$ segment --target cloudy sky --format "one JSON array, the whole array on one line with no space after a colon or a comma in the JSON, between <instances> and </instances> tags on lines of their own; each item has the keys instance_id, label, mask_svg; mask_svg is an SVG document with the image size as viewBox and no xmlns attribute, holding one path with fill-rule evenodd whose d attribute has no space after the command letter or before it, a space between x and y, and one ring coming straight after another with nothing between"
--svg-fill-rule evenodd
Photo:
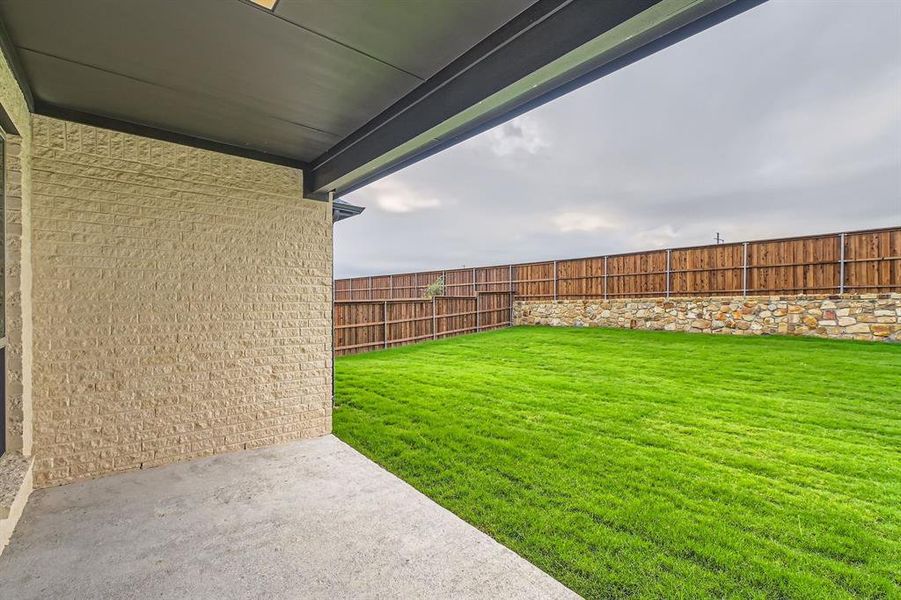
<instances>
[{"instance_id":1,"label":"cloudy sky","mask_svg":"<svg viewBox=\"0 0 901 600\"><path fill-rule=\"evenodd\" d=\"M366 213L335 226L335 273L337 277L591 255L712 242L717 231L728 241L901 225L901 2L893 0L858 1L773 0L481 135L347 196L347 201L367 207Z\"/></svg>"}]
</instances>

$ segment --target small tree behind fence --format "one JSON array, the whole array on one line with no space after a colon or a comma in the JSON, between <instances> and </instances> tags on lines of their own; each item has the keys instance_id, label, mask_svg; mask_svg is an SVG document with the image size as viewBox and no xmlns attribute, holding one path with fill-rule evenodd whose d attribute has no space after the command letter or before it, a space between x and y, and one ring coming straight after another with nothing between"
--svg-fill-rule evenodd
<instances>
[{"instance_id":1,"label":"small tree behind fence","mask_svg":"<svg viewBox=\"0 0 901 600\"><path fill-rule=\"evenodd\" d=\"M431 299L432 298L445 295L446 287L443 275L437 279L433 283L426 287L423 294L425 298Z\"/></svg>"}]
</instances>

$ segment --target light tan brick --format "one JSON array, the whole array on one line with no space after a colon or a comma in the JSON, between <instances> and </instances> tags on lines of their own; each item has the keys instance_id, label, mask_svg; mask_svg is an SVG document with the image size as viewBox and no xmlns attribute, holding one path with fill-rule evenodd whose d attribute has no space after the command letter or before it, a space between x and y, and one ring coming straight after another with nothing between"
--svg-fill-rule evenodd
<instances>
[{"instance_id":1,"label":"light tan brick","mask_svg":"<svg viewBox=\"0 0 901 600\"><path fill-rule=\"evenodd\" d=\"M331 426L330 379L331 217L328 204L302 199L302 173L293 169L35 116L33 146L34 328L35 486L46 486L121 471L329 433Z\"/></svg>"}]
</instances>

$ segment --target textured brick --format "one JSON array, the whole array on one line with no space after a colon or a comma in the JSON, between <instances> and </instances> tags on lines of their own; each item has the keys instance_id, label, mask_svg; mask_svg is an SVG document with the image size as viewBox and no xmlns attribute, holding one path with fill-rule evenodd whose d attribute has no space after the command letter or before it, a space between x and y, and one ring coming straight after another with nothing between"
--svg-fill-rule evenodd
<instances>
[{"instance_id":1,"label":"textured brick","mask_svg":"<svg viewBox=\"0 0 901 600\"><path fill-rule=\"evenodd\" d=\"M301 172L287 168L37 116L33 120L34 356L35 486L42 486L328 433L331 427L330 386L331 217L328 204L302 199Z\"/></svg>"},{"instance_id":2,"label":"textured brick","mask_svg":"<svg viewBox=\"0 0 901 600\"><path fill-rule=\"evenodd\" d=\"M31 321L31 207L30 203L31 177L31 118L23 95L7 63L0 56L0 103L18 131L18 135L6 131L6 170L4 174L6 211L5 236L6 245L5 284L7 353L6 392L7 409L6 440L8 449L21 451L26 456L31 454L32 435L31 377L30 373Z\"/></svg>"},{"instance_id":3,"label":"textured brick","mask_svg":"<svg viewBox=\"0 0 901 600\"><path fill-rule=\"evenodd\" d=\"M32 434L31 355L32 337L31 300L31 117L23 94L4 57L0 56L0 105L14 128L5 130L5 164L3 197L5 204L4 238L5 242L5 319L7 343L6 348L6 422L0 422L6 431L6 452L0 459L0 553L5 546L32 490Z\"/></svg>"}]
</instances>

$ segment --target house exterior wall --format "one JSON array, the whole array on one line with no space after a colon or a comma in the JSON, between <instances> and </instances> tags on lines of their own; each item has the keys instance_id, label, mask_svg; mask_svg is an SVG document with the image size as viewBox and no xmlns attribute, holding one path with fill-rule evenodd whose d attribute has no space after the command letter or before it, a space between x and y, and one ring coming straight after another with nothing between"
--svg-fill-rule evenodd
<instances>
[{"instance_id":1,"label":"house exterior wall","mask_svg":"<svg viewBox=\"0 0 901 600\"><path fill-rule=\"evenodd\" d=\"M5 131L5 141L4 183L5 219L3 223L5 244L4 288L6 335L6 421L0 423L5 430L6 451L0 458L0 554L4 549L24 507L33 485L31 375L31 208L31 117L25 97L4 55L0 52L0 107L17 132Z\"/></svg>"},{"instance_id":2,"label":"house exterior wall","mask_svg":"<svg viewBox=\"0 0 901 600\"><path fill-rule=\"evenodd\" d=\"M536 301L517 301L514 306L514 325L585 326L745 335L801 335L841 339L901 341L901 293L830 296L784 296L693 298Z\"/></svg>"},{"instance_id":3,"label":"house exterior wall","mask_svg":"<svg viewBox=\"0 0 901 600\"><path fill-rule=\"evenodd\" d=\"M31 266L31 211L30 198L31 176L31 116L24 96L5 58L0 54L0 105L18 130L18 134L6 132L5 155L6 160L4 177L6 210L5 231L6 251L5 270L5 312L7 343L6 399L7 403L6 443L8 450L23 452L27 457L31 452L32 431L30 351L32 330L30 314Z\"/></svg>"},{"instance_id":4,"label":"house exterior wall","mask_svg":"<svg viewBox=\"0 0 901 600\"><path fill-rule=\"evenodd\" d=\"M33 116L33 265L35 488L223 452L326 434L331 430L331 215L328 203L302 199L302 173L298 170L38 116Z\"/></svg>"}]
</instances>

